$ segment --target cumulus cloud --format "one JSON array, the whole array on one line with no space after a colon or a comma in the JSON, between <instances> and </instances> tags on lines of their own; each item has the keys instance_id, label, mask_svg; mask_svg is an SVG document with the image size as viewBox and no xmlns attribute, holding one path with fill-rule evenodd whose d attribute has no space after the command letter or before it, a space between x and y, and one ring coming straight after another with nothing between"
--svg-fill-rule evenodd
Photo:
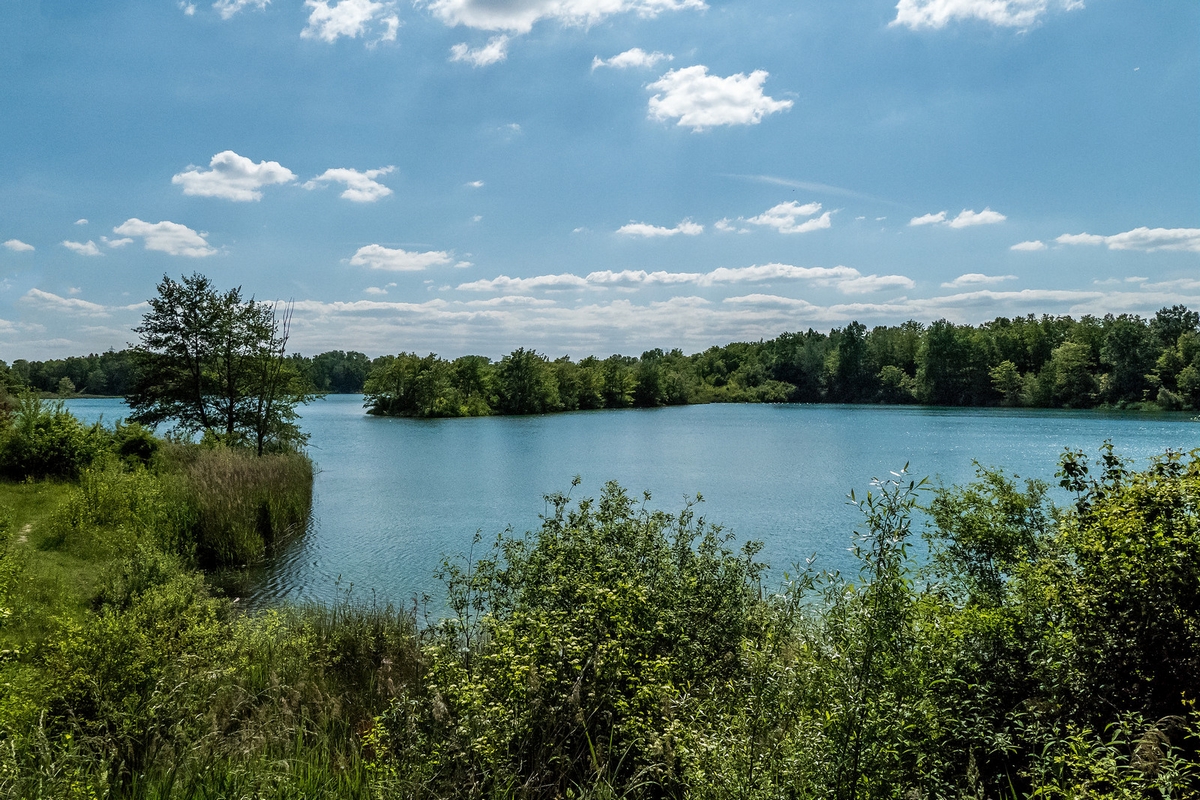
<instances>
[{"instance_id":1,"label":"cumulus cloud","mask_svg":"<svg viewBox=\"0 0 1200 800\"><path fill-rule=\"evenodd\" d=\"M952 220L947 223L949 227L958 228L1000 223L1007 219L1005 215L985 207L984 211L978 212L964 209Z\"/></svg>"},{"instance_id":2,"label":"cumulus cloud","mask_svg":"<svg viewBox=\"0 0 1200 800\"><path fill-rule=\"evenodd\" d=\"M682 220L679 224L672 228L661 227L639 222L631 222L618 229L616 233L622 235L649 238L671 237L680 234L691 236L698 235L703 232L704 226L693 222L689 219Z\"/></svg>"},{"instance_id":3,"label":"cumulus cloud","mask_svg":"<svg viewBox=\"0 0 1200 800\"><path fill-rule=\"evenodd\" d=\"M105 236L101 236L101 242L110 248L114 248L114 249L123 247L133 242L133 239L128 237L124 237L116 239L109 239Z\"/></svg>"},{"instance_id":4,"label":"cumulus cloud","mask_svg":"<svg viewBox=\"0 0 1200 800\"><path fill-rule=\"evenodd\" d=\"M89 221L85 218L79 218L81 219L77 219L74 223L76 225L87 225Z\"/></svg>"},{"instance_id":5,"label":"cumulus cloud","mask_svg":"<svg viewBox=\"0 0 1200 800\"><path fill-rule=\"evenodd\" d=\"M592 70L603 67L620 69L637 68L651 68L663 61L671 61L675 57L658 51L648 53L636 47L606 59L602 59L598 56L594 57L591 67Z\"/></svg>"},{"instance_id":6,"label":"cumulus cloud","mask_svg":"<svg viewBox=\"0 0 1200 800\"><path fill-rule=\"evenodd\" d=\"M1046 13L1055 8L1070 10L1084 7L1080 0L899 0L896 7L897 15L890 25L907 27L914 30L923 29L940 29L953 22L963 20L977 20L999 27L1026 29L1037 23Z\"/></svg>"},{"instance_id":7,"label":"cumulus cloud","mask_svg":"<svg viewBox=\"0 0 1200 800\"><path fill-rule=\"evenodd\" d=\"M375 295L384 295L388 294L387 289L380 287L371 286L364 289L364 294Z\"/></svg>"},{"instance_id":8,"label":"cumulus cloud","mask_svg":"<svg viewBox=\"0 0 1200 800\"><path fill-rule=\"evenodd\" d=\"M217 0L212 6L224 20L228 20L242 10L246 8L256 8L260 10L265 9L271 0ZM180 4L186 14L190 15L194 14L194 5L189 5Z\"/></svg>"},{"instance_id":9,"label":"cumulus cloud","mask_svg":"<svg viewBox=\"0 0 1200 800\"><path fill-rule=\"evenodd\" d=\"M470 181L464 185L470 188L482 188L485 184L483 180L475 180L477 181Z\"/></svg>"},{"instance_id":10,"label":"cumulus cloud","mask_svg":"<svg viewBox=\"0 0 1200 800\"><path fill-rule=\"evenodd\" d=\"M350 264L356 266L366 266L372 269L391 271L420 271L430 267L452 264L454 260L450 253L443 251L431 251L423 252L407 251L401 248L389 248L376 244L371 244L359 248L349 260ZM459 262L454 266L470 266L469 262Z\"/></svg>"},{"instance_id":11,"label":"cumulus cloud","mask_svg":"<svg viewBox=\"0 0 1200 800\"><path fill-rule=\"evenodd\" d=\"M946 211L931 213L911 218L908 226L918 226L938 224L943 224L953 228L961 228L982 225L999 223L1007 220L1006 216L986 207L982 212L965 209L952 219L948 219L948 215Z\"/></svg>"},{"instance_id":12,"label":"cumulus cloud","mask_svg":"<svg viewBox=\"0 0 1200 800\"><path fill-rule=\"evenodd\" d=\"M178 6L186 16L194 16L196 8L195 3L184 2L181 0L178 4Z\"/></svg>"},{"instance_id":13,"label":"cumulus cloud","mask_svg":"<svg viewBox=\"0 0 1200 800\"><path fill-rule=\"evenodd\" d=\"M745 234L752 232L747 228L741 227L729 218L723 218L714 223L714 229L723 232L733 232ZM743 221L740 217L737 222Z\"/></svg>"},{"instance_id":14,"label":"cumulus cloud","mask_svg":"<svg viewBox=\"0 0 1200 800\"><path fill-rule=\"evenodd\" d=\"M1046 245L1041 240L1032 240L1028 241L1024 241L1010 246L1010 250L1017 251L1038 251L1046 249Z\"/></svg>"},{"instance_id":15,"label":"cumulus cloud","mask_svg":"<svg viewBox=\"0 0 1200 800\"><path fill-rule=\"evenodd\" d=\"M947 214L945 211L934 213L929 213L910 219L909 226L920 226L934 224L940 224L945 222Z\"/></svg>"},{"instance_id":16,"label":"cumulus cloud","mask_svg":"<svg viewBox=\"0 0 1200 800\"><path fill-rule=\"evenodd\" d=\"M378 35L371 43L395 40L399 26L399 19L393 10L393 3L370 0L340 0L331 6L327 0L305 0L305 6L311 9L307 25L301 32L301 38L316 38L329 43L335 42L339 37L357 38L374 32Z\"/></svg>"},{"instance_id":17,"label":"cumulus cloud","mask_svg":"<svg viewBox=\"0 0 1200 800\"><path fill-rule=\"evenodd\" d=\"M589 289L688 286L704 288L773 281L805 281L811 285L832 288L847 294L860 294L892 288L908 289L916 286L911 279L900 275L863 275L857 270L847 266L825 267L801 267L785 264L771 263L738 268L720 268L707 272L680 272L633 270L600 270L582 276L566 273L517 278L502 275L491 280L481 280L460 284L457 289L466 291L521 292L536 290Z\"/></svg>"},{"instance_id":18,"label":"cumulus cloud","mask_svg":"<svg viewBox=\"0 0 1200 800\"><path fill-rule=\"evenodd\" d=\"M652 17L664 11L673 11L707 8L703 0L512 0L504 3L491 0L434 0L428 5L434 14L447 25L527 34L536 22L543 19L557 19L565 24L578 25L591 25L610 15L633 12L645 17Z\"/></svg>"},{"instance_id":19,"label":"cumulus cloud","mask_svg":"<svg viewBox=\"0 0 1200 800\"><path fill-rule=\"evenodd\" d=\"M28 252L36 250L34 246L17 239L11 239L3 242L4 247L11 251L18 252Z\"/></svg>"},{"instance_id":20,"label":"cumulus cloud","mask_svg":"<svg viewBox=\"0 0 1200 800\"><path fill-rule=\"evenodd\" d=\"M1011 275L990 276L985 274L977 273L966 273L948 282L942 283L941 286L945 288L956 288L967 286L995 284L1010 280L1015 280L1017 276Z\"/></svg>"},{"instance_id":21,"label":"cumulus cloud","mask_svg":"<svg viewBox=\"0 0 1200 800\"><path fill-rule=\"evenodd\" d=\"M288 183L296 179L296 175L275 161L255 162L230 150L225 150L213 156L206 172L195 166L189 166L188 170L172 176L172 184L183 186L184 195L212 197L241 202L259 201L262 197L261 187Z\"/></svg>"},{"instance_id":22,"label":"cumulus cloud","mask_svg":"<svg viewBox=\"0 0 1200 800\"><path fill-rule=\"evenodd\" d=\"M465 43L454 44L451 48L450 62L464 62L476 67L486 66L504 61L507 56L507 48L510 40L507 35L502 34L492 37L483 47L472 49Z\"/></svg>"},{"instance_id":23,"label":"cumulus cloud","mask_svg":"<svg viewBox=\"0 0 1200 800\"><path fill-rule=\"evenodd\" d=\"M707 66L698 65L675 70L671 70L646 88L656 93L649 99L649 116L657 120L675 119L678 126L690 127L695 131L723 125L747 125L760 123L764 116L792 108L792 100L777 100L765 95L762 86L769 74L763 70L757 70L748 75L738 73L724 78L708 74Z\"/></svg>"},{"instance_id":24,"label":"cumulus cloud","mask_svg":"<svg viewBox=\"0 0 1200 800\"><path fill-rule=\"evenodd\" d=\"M90 240L85 243L65 240L60 243L65 247L79 255L84 256L101 256L102 254L95 242Z\"/></svg>"},{"instance_id":25,"label":"cumulus cloud","mask_svg":"<svg viewBox=\"0 0 1200 800\"><path fill-rule=\"evenodd\" d=\"M1153 252L1162 250L1173 251L1200 252L1200 228L1155 228L1139 227L1123 233L1107 236L1086 233L1061 235L1054 240L1060 244L1073 245L1104 245L1111 250L1131 250Z\"/></svg>"},{"instance_id":26,"label":"cumulus cloud","mask_svg":"<svg viewBox=\"0 0 1200 800\"><path fill-rule=\"evenodd\" d=\"M811 217L822 209L821 204L814 202L801 205L795 201L778 204L759 215L744 220L750 224L775 228L778 232L787 234L802 233L831 227L831 212L825 212L818 217L798 222L801 217Z\"/></svg>"},{"instance_id":27,"label":"cumulus cloud","mask_svg":"<svg viewBox=\"0 0 1200 800\"><path fill-rule=\"evenodd\" d=\"M127 237L142 238L146 250L163 252L173 256L181 256L197 258L210 256L219 252L208 244L204 234L193 230L184 225L169 221L162 221L152 224L136 218L132 218L113 229L114 233Z\"/></svg>"},{"instance_id":28,"label":"cumulus cloud","mask_svg":"<svg viewBox=\"0 0 1200 800\"><path fill-rule=\"evenodd\" d=\"M324 183L333 182L343 183L347 188L339 195L344 199L362 203L373 202L392 194L393 190L374 179L390 173L394 170L394 166L379 168L362 172L349 168L335 168L327 170L319 176L305 183L303 188L314 189Z\"/></svg>"}]
</instances>

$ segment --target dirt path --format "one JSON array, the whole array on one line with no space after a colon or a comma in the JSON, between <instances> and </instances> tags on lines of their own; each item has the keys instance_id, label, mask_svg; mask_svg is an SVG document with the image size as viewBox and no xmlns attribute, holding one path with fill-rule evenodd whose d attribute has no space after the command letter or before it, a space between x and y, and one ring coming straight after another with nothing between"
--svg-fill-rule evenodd
<instances>
[{"instance_id":1,"label":"dirt path","mask_svg":"<svg viewBox=\"0 0 1200 800\"><path fill-rule=\"evenodd\" d=\"M16 544L24 544L28 542L28 535L32 529L32 523L26 523L21 529L16 539Z\"/></svg>"}]
</instances>

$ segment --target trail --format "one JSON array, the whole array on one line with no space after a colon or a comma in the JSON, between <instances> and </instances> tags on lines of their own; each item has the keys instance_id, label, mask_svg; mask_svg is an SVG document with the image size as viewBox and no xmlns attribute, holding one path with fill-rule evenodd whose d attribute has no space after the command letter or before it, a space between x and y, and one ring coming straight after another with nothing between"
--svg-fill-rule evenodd
<instances>
[{"instance_id":1,"label":"trail","mask_svg":"<svg viewBox=\"0 0 1200 800\"><path fill-rule=\"evenodd\" d=\"M16 539L16 544L24 544L28 542L28 535L31 531L33 526L32 523L26 523L21 529Z\"/></svg>"}]
</instances>

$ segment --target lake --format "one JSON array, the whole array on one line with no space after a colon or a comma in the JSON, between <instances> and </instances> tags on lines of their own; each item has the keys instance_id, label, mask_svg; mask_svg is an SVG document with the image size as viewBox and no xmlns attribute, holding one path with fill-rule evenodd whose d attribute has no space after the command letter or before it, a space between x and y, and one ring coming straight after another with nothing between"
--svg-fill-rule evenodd
<instances>
[{"instance_id":1,"label":"lake","mask_svg":"<svg viewBox=\"0 0 1200 800\"><path fill-rule=\"evenodd\" d=\"M519 532L537 527L547 493L571 491L572 476L583 477L573 497L597 495L607 480L617 480L639 498L644 489L652 493L651 507L675 511L698 492L705 498L699 512L742 540L759 539L776 574L815 553L818 568L850 570L855 565L847 550L861 514L844 497L852 488L863 493L872 478L909 465L911 474L957 484L974 477L973 461L1052 481L1063 447L1082 448L1092 456L1105 439L1111 439L1120 454L1141 461L1168 448L1184 450L1200 447L1200 426L1190 415L1018 409L944 409L885 406L715 404L656 409L583 412L539 416L436 420L385 419L365 416L361 396L333 395L304 408L303 421L318 468L312 529L253 577L249 601L332 600L353 586L353 595L407 602L418 592L429 592L437 603L443 592L432 576L443 556L466 553L477 530L488 540L509 526ZM119 399L70 401L67 406L82 419L115 421L126 409Z\"/></svg>"}]
</instances>

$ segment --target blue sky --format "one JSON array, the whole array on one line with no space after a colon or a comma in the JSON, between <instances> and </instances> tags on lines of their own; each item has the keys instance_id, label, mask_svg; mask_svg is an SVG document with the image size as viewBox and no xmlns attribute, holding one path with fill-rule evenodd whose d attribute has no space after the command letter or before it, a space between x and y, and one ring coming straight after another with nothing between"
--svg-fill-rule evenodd
<instances>
[{"instance_id":1,"label":"blue sky","mask_svg":"<svg viewBox=\"0 0 1200 800\"><path fill-rule=\"evenodd\" d=\"M947 318L963 323L1022 313L1141 313L1181 301L1200 309L1200 4L1051 0L439 0L414 4L376 0L247 0L91 3L14 0L0 38L0 359L41 358L123 347L161 276L200 272L261 299L295 300L293 346L306 354L328 349L502 354L520 345L575 357L681 346L686 351L798 329Z\"/></svg>"}]
</instances>

